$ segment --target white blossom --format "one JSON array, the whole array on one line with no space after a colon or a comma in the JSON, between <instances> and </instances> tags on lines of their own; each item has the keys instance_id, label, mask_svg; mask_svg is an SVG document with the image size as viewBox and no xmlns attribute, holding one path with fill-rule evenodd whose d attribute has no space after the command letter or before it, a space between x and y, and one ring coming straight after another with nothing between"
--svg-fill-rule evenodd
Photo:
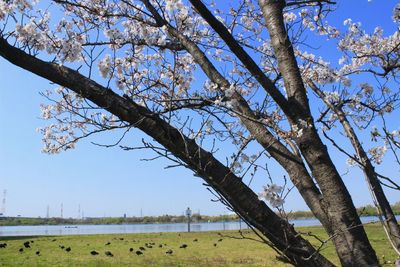
<instances>
[{"instance_id":1,"label":"white blossom","mask_svg":"<svg viewBox=\"0 0 400 267\"><path fill-rule=\"evenodd\" d=\"M291 12L286 12L286 14L285 12L283 16L286 23L291 22L295 20L296 20L297 17L295 13Z\"/></svg>"},{"instance_id":2,"label":"white blossom","mask_svg":"<svg viewBox=\"0 0 400 267\"><path fill-rule=\"evenodd\" d=\"M362 89L364 94L371 95L373 92L373 87L367 83L363 83L361 84L360 85L361 89Z\"/></svg>"},{"instance_id":3,"label":"white blossom","mask_svg":"<svg viewBox=\"0 0 400 267\"><path fill-rule=\"evenodd\" d=\"M357 162L353 159L352 158L348 158L346 161L346 164L351 167L356 166Z\"/></svg>"},{"instance_id":4,"label":"white blossom","mask_svg":"<svg viewBox=\"0 0 400 267\"><path fill-rule=\"evenodd\" d=\"M394 22L399 22L400 20L400 3L396 4L396 5L393 10L393 14L392 18Z\"/></svg>"},{"instance_id":5,"label":"white blossom","mask_svg":"<svg viewBox=\"0 0 400 267\"><path fill-rule=\"evenodd\" d=\"M270 184L272 185L263 186L263 190L260 194L259 192L259 199L264 201L264 200L269 202L272 206L276 208L282 206L284 203L284 199L279 195L282 191L283 189L284 188L275 184Z\"/></svg>"},{"instance_id":6,"label":"white blossom","mask_svg":"<svg viewBox=\"0 0 400 267\"><path fill-rule=\"evenodd\" d=\"M98 67L101 74L103 78L106 78L110 72L111 70L111 57L108 53L101 61L99 61Z\"/></svg>"},{"instance_id":7,"label":"white blossom","mask_svg":"<svg viewBox=\"0 0 400 267\"><path fill-rule=\"evenodd\" d=\"M387 151L387 147L385 146L380 146L372 148L368 151L371 156L371 160L377 164L381 164L384 156Z\"/></svg>"}]
</instances>

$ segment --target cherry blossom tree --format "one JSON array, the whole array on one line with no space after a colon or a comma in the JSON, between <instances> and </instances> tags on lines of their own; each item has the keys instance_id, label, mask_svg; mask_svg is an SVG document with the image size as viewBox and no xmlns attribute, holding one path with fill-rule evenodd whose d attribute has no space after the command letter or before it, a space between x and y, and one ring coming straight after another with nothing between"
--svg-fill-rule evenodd
<instances>
[{"instance_id":1,"label":"cherry blossom tree","mask_svg":"<svg viewBox=\"0 0 400 267\"><path fill-rule=\"evenodd\" d=\"M298 266L334 266L318 252L326 242L315 248L286 221L283 205L289 188L269 174L268 163L275 162L281 166L312 212L319 219L334 244L342 266L380 266L348 191L327 146L346 155L348 163L362 169L388 237L396 251L400 250L400 229L381 186L387 186L395 190L400 190L396 180L377 171L386 153L391 153L399 166L400 133L396 125L388 125L394 110L399 104L398 79L400 34L385 35L378 26L372 34L364 31L360 24L349 19L345 21L347 31L342 32L326 19L336 3L329 0L296 1L242 0L231 4L209 1L206 5L200 0L81 0L56 0L50 1L2 0L0 4L0 55L7 60L58 85L55 89L42 92L45 103L41 106L42 117L50 123L39 130L43 135L43 152L51 154L74 148L80 140L94 134L116 130L120 134L115 144L102 146L119 146L124 150L151 149L159 157L166 157L176 166L184 166L199 176L224 204L234 211L255 230L263 241L279 253L281 259ZM305 43L304 36L326 39L338 48L338 64L331 64ZM138 147L122 144L131 128L140 129L151 138ZM255 193L249 185L257 173L269 177L261 193ZM338 143L334 137L341 133L347 137L350 146ZM400 20L400 6L395 6L393 14L394 24ZM363 140L362 131L370 131L372 142ZM363 79L361 83L353 79L357 75ZM231 148L225 153L228 142Z\"/></svg>"}]
</instances>

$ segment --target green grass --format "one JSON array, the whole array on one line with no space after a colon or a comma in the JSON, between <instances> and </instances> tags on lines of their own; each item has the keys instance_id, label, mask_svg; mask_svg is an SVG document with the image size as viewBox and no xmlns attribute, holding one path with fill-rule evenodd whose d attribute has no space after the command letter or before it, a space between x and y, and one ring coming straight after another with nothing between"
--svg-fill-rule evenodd
<instances>
[{"instance_id":1,"label":"green grass","mask_svg":"<svg viewBox=\"0 0 400 267\"><path fill-rule=\"evenodd\" d=\"M7 243L7 248L0 248L0 266L91 266L169 266L247 266L289 266L276 259L276 252L261 243L250 240L236 239L241 237L237 231L220 232L168 233L95 235L18 237L0 237L0 243ZM368 225L366 228L373 245L384 266L392 266L384 263L388 261L394 262L396 258L395 254L388 243L382 230L378 225ZM338 260L335 255L333 245L329 244L323 248L322 253L338 265ZM323 238L327 238L321 227L309 227L297 229L302 232L311 232ZM145 243L156 243L152 248L146 248L143 255L138 256L134 253L141 246L145 247ZM243 236L256 239L256 235L246 230ZM24 242L32 240L31 248L24 248ZM108 257L104 254L107 250L113 253L114 257ZM67 252L58 246L71 247L71 251ZM168 256L165 252L169 249L173 249L173 254ZM100 254L94 257L89 253L94 250ZM311 243L319 243L315 239L310 238ZM187 244L188 248L178 248L183 244ZM18 251L21 247L25 249L22 253ZM36 251L40 251L40 256L36 256ZM163 243L162 249L158 246ZM129 253L130 248L135 250ZM108 241L111 245L105 245Z\"/></svg>"}]
</instances>

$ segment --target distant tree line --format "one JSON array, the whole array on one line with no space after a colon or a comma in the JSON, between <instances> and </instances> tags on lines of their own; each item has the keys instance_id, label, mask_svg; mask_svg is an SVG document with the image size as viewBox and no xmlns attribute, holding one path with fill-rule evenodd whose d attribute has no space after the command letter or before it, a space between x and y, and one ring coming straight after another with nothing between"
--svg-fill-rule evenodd
<instances>
[{"instance_id":1,"label":"distant tree line","mask_svg":"<svg viewBox=\"0 0 400 267\"><path fill-rule=\"evenodd\" d=\"M48 218L14 217L0 217L0 226L32 225L54 225L87 224L91 225L110 224L139 224L162 223L182 223L187 222L187 217L183 215L167 215L155 216L133 217L87 217L82 219L68 218ZM194 223L209 222L234 221L239 220L239 217L235 214L212 216L202 215L195 212L191 217L191 221ZM297 219L314 218L313 214L309 211L294 211L287 214L288 219ZM376 216L377 212L375 207L371 205L367 205L357 209L359 216ZM396 202L392 207L395 215L400 215L400 202Z\"/></svg>"},{"instance_id":2,"label":"distant tree line","mask_svg":"<svg viewBox=\"0 0 400 267\"><path fill-rule=\"evenodd\" d=\"M68 225L71 224L91 224L95 225L106 224L139 224L162 223L180 223L187 222L187 217L183 215L162 215L160 216L129 217L87 217L82 219L70 218L60 218L54 217L48 218L16 217L0 217L0 226L27 225L60 225L64 224ZM192 223L205 222L234 221L240 219L236 214L212 216L202 215L196 213L191 216Z\"/></svg>"}]
</instances>

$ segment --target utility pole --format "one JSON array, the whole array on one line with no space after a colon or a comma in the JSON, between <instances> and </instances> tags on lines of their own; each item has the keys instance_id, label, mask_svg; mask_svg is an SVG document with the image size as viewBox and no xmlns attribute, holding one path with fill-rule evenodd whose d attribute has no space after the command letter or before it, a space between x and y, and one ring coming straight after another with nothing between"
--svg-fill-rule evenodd
<instances>
[{"instance_id":1,"label":"utility pole","mask_svg":"<svg viewBox=\"0 0 400 267\"><path fill-rule=\"evenodd\" d=\"M61 218L63 218L63 203L61 203Z\"/></svg>"}]
</instances>

